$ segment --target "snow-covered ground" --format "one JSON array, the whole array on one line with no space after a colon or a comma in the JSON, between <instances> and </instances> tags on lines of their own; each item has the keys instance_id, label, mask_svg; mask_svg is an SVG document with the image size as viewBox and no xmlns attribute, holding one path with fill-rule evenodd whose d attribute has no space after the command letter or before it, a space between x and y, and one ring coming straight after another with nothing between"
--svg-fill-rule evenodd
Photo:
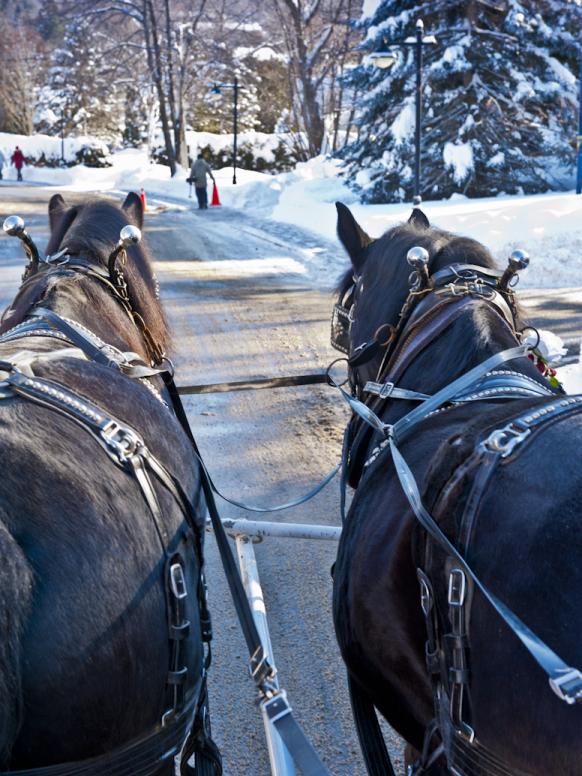
<instances>
[{"instance_id":1,"label":"snow-covered ground","mask_svg":"<svg viewBox=\"0 0 582 776\"><path fill-rule=\"evenodd\" d=\"M564 288L579 285L582 274L582 198L569 192L530 196L510 196L473 200L457 195L446 201L424 203L422 207L432 223L442 228L470 236L484 243L503 264L514 246L526 249L531 255L530 268L521 274L522 287ZM376 237L393 225L407 218L410 212L409 205L361 205L339 174L339 162L320 157L297 166L293 172L272 175L243 170L237 170L238 184L232 185L232 168L215 171L221 200L224 205L242 209L254 215L289 223L309 230L330 241L335 241L336 213L333 203L339 200L349 205L358 221L371 236ZM149 163L144 151L132 149L113 154L113 167L93 169L80 166L66 169L25 168L25 179L77 191L144 190L149 197L166 197L189 204L186 170L180 170L175 178L171 180L168 167ZM16 177L12 167L7 176Z\"/></svg>"}]
</instances>

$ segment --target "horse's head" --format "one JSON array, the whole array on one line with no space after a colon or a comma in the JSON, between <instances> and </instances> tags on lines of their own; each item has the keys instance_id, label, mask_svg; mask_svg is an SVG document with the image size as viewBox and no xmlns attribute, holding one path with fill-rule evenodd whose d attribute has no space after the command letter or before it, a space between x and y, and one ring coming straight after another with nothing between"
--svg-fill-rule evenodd
<instances>
[{"instance_id":1,"label":"horse's head","mask_svg":"<svg viewBox=\"0 0 582 776\"><path fill-rule=\"evenodd\" d=\"M378 239L371 239L357 222L348 208L341 203L337 203L338 218L337 233L351 260L351 266L342 279L338 289L341 318L341 306L349 312L349 334L346 338L348 354L353 356L356 349L365 343L378 342L380 346L374 356L365 364L358 368L360 379L374 379L383 357L387 343L398 322L411 288L411 266L407 259L408 252L418 245L428 252L428 270L431 274L451 264L460 263L477 265L487 268L494 267L494 260L488 250L475 240L452 234L431 226L425 214L415 207L408 221L389 230ZM344 323L337 328L346 332L347 317L343 315Z\"/></svg>"},{"instance_id":2,"label":"horse's head","mask_svg":"<svg viewBox=\"0 0 582 776\"><path fill-rule=\"evenodd\" d=\"M143 204L136 194L130 193L120 208L105 200L97 199L69 207L60 194L53 195L49 203L50 236L46 252L49 263L42 261L33 265L13 304L5 316L3 329L19 323L36 304L50 305L55 298L67 296L70 304L85 308L84 323L90 327L93 320L99 329L99 317L116 317L116 313L122 312L121 321L127 321L126 311L132 313L139 329L142 321L151 339L163 351L167 350L169 337L167 324L159 301L158 285L151 261L142 243L125 248L125 262L120 255L119 267L127 296L127 304L123 304L119 295L115 293L115 282L99 282L99 277L108 278L110 258L119 242L121 229L130 224L141 228L143 224ZM95 271L93 278L82 272L77 276L78 283L65 283L62 274L80 264ZM103 307L104 292L112 299ZM111 319L110 328L119 329ZM145 342L146 350L152 351L150 345Z\"/></svg>"}]
</instances>

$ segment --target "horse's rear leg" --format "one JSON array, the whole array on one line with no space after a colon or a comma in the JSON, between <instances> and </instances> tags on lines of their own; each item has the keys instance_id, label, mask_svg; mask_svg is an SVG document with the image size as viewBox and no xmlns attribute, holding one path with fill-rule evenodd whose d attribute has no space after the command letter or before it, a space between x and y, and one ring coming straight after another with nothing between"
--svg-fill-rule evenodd
<instances>
[{"instance_id":1,"label":"horse's rear leg","mask_svg":"<svg viewBox=\"0 0 582 776\"><path fill-rule=\"evenodd\" d=\"M23 707L21 669L21 657L22 653L21 640L32 596L33 574L26 558L18 544L0 519L0 606L0 679L0 766L8 765L11 751L17 736L22 720Z\"/></svg>"}]
</instances>

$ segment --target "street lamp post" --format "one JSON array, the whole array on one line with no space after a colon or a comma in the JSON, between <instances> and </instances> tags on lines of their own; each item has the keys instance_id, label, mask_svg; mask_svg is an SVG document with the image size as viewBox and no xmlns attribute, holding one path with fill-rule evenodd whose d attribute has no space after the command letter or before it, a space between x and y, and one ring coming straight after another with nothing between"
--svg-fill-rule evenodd
<instances>
[{"instance_id":1,"label":"street lamp post","mask_svg":"<svg viewBox=\"0 0 582 776\"><path fill-rule=\"evenodd\" d=\"M239 86L238 77L234 75L233 84L225 83L215 84L211 90L211 95L221 95L221 88L232 88L234 97L233 108L233 130L234 134L233 139L233 184L237 184L236 172L237 166L237 151L238 129L238 102Z\"/></svg>"},{"instance_id":2,"label":"street lamp post","mask_svg":"<svg viewBox=\"0 0 582 776\"><path fill-rule=\"evenodd\" d=\"M233 112L234 137L233 140L233 184L237 184L236 176L237 154L238 117L238 79L235 75L233 86L234 95Z\"/></svg>"},{"instance_id":3,"label":"street lamp post","mask_svg":"<svg viewBox=\"0 0 582 776\"><path fill-rule=\"evenodd\" d=\"M416 33L414 37L409 37L403 40L387 44L388 47L399 46L414 47L415 53L416 84L415 93L415 152L413 205L421 204L422 198L420 192L421 152L422 112L422 85L423 46L436 44L436 38L432 35L424 36L424 24L422 19L418 19L415 27ZM375 65L383 69L392 66L396 60L394 56L388 52L378 52L370 56Z\"/></svg>"}]
</instances>

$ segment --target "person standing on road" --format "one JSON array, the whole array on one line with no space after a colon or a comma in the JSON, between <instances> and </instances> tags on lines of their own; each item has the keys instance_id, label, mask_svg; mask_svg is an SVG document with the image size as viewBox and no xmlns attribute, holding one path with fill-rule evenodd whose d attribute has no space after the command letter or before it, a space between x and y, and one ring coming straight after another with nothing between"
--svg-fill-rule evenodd
<instances>
[{"instance_id":1,"label":"person standing on road","mask_svg":"<svg viewBox=\"0 0 582 776\"><path fill-rule=\"evenodd\" d=\"M0 148L0 180L4 179L3 178L3 169L6 163L6 158L4 154Z\"/></svg>"},{"instance_id":2,"label":"person standing on road","mask_svg":"<svg viewBox=\"0 0 582 776\"><path fill-rule=\"evenodd\" d=\"M17 171L17 180L22 182L22 168L25 162L25 158L22 152L17 145L13 154L12 153L11 162L15 167Z\"/></svg>"},{"instance_id":3,"label":"person standing on road","mask_svg":"<svg viewBox=\"0 0 582 776\"><path fill-rule=\"evenodd\" d=\"M192 165L190 172L190 179L194 183L196 195L198 200L199 209L208 209L207 184L207 174L215 182L211 167L203 158L202 154L198 154L197 158Z\"/></svg>"}]
</instances>

